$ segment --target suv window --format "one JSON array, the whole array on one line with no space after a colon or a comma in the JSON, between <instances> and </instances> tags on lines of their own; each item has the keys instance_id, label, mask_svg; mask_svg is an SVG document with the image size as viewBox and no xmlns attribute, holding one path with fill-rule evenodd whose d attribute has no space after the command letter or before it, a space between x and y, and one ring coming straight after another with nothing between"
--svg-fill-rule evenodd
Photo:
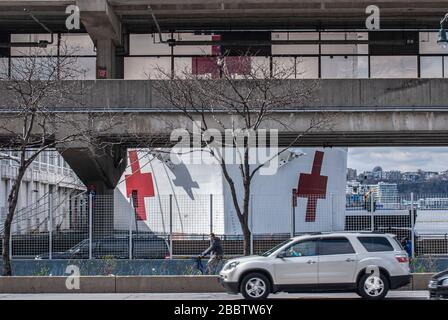
<instances>
[{"instance_id":1,"label":"suv window","mask_svg":"<svg viewBox=\"0 0 448 320\"><path fill-rule=\"evenodd\" d=\"M342 237L339 237L335 238L324 238L320 239L319 244L319 255L330 255L347 254L351 254L355 253L355 251L352 246L350 242L347 238Z\"/></svg>"},{"instance_id":2,"label":"suv window","mask_svg":"<svg viewBox=\"0 0 448 320\"><path fill-rule=\"evenodd\" d=\"M358 237L358 239L364 247L368 252L375 252L390 251L394 251L394 249L392 245L387 238L383 237L374 237L364 236L362 237Z\"/></svg>"},{"instance_id":3,"label":"suv window","mask_svg":"<svg viewBox=\"0 0 448 320\"><path fill-rule=\"evenodd\" d=\"M316 256L317 254L317 241L315 240L305 240L296 243L288 247L285 251L285 257L297 257Z\"/></svg>"},{"instance_id":4,"label":"suv window","mask_svg":"<svg viewBox=\"0 0 448 320\"><path fill-rule=\"evenodd\" d=\"M99 245L101 253L101 254L106 255L120 255L129 251L129 245L128 241L124 238L119 238L115 239L113 238L111 239L104 239L100 241L100 245Z\"/></svg>"}]
</instances>

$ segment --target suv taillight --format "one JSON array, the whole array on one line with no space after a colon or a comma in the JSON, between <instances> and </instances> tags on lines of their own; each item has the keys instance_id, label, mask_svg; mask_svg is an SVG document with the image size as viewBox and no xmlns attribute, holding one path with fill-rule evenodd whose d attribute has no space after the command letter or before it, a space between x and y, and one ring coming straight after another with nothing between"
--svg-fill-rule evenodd
<instances>
[{"instance_id":1,"label":"suv taillight","mask_svg":"<svg viewBox=\"0 0 448 320\"><path fill-rule=\"evenodd\" d=\"M400 256L396 256L396 260L400 263L405 263L409 262L409 260L407 256L401 255Z\"/></svg>"}]
</instances>

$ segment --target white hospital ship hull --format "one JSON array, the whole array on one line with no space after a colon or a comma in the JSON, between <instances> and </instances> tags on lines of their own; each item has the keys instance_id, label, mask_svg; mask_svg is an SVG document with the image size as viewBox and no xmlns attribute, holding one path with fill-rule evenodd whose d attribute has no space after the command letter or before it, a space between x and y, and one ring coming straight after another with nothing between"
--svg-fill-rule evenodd
<instances>
[{"instance_id":1,"label":"white hospital ship hull","mask_svg":"<svg viewBox=\"0 0 448 320\"><path fill-rule=\"evenodd\" d=\"M239 235L241 231L229 188L218 164L192 164L191 155L177 156L180 161L177 165L149 155L147 150L128 150L130 166L124 174L118 187L121 194L129 201L132 191L137 191L139 206L137 210L138 226L147 228L155 232L169 232L172 220L172 232L176 234L199 234L210 233L211 227L216 234ZM281 163L276 173L272 175L256 175L251 186L251 220L252 230L257 234L269 234L288 233L292 230L293 210L294 210L295 232L312 232L336 230L343 230L345 221L345 190L346 182L347 150L342 148L303 148L298 151L295 149L282 156ZM115 217L115 229L129 229L129 221L124 211L116 210ZM237 194L242 196L243 192L238 165L229 165L228 169L236 184ZM297 189L296 199L297 206L293 208L293 189ZM299 157L287 156L302 153ZM170 206L172 214L170 218Z\"/></svg>"}]
</instances>

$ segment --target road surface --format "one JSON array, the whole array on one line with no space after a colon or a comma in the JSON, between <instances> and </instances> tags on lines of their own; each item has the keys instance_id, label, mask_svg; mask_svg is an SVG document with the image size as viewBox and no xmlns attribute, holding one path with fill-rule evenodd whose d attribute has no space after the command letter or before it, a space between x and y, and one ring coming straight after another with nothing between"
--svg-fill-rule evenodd
<instances>
[{"instance_id":1,"label":"road surface","mask_svg":"<svg viewBox=\"0 0 448 320\"><path fill-rule=\"evenodd\" d=\"M65 294L46 294L0 294L0 300L237 300L243 298L239 295L232 295L224 293L135 293L85 294L81 293ZM351 293L334 293L292 294L280 293L268 296L271 299L359 299L358 295ZM428 291L390 291L385 299L428 300Z\"/></svg>"}]
</instances>

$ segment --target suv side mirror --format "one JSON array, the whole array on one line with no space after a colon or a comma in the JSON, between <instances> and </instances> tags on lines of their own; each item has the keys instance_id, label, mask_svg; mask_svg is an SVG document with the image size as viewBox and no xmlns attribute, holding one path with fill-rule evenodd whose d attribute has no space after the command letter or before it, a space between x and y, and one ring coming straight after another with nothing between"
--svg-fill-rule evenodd
<instances>
[{"instance_id":1,"label":"suv side mirror","mask_svg":"<svg viewBox=\"0 0 448 320\"><path fill-rule=\"evenodd\" d=\"M285 256L285 251L280 251L282 252L278 253L277 258L279 258L283 259L286 255Z\"/></svg>"}]
</instances>

